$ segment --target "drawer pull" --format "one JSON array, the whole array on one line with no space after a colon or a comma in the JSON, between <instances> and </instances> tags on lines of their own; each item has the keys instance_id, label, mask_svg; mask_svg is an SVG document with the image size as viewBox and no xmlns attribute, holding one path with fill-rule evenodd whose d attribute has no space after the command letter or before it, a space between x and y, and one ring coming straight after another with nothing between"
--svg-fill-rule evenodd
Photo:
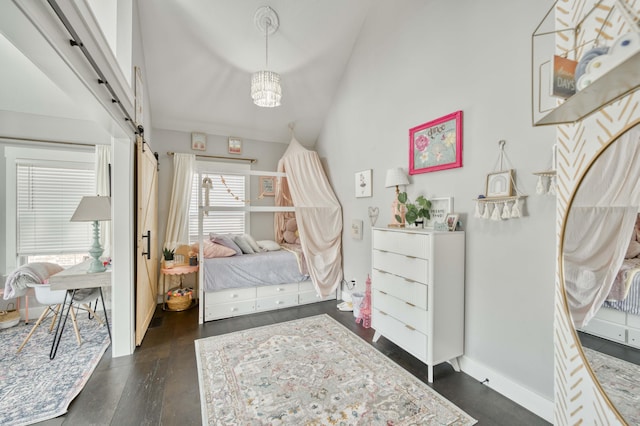
<instances>
[{"instance_id":1,"label":"drawer pull","mask_svg":"<svg viewBox=\"0 0 640 426\"><path fill-rule=\"evenodd\" d=\"M284 303L283 301L279 301L279 300L275 302L276 305L280 305Z\"/></svg>"},{"instance_id":2,"label":"drawer pull","mask_svg":"<svg viewBox=\"0 0 640 426\"><path fill-rule=\"evenodd\" d=\"M405 302L406 304L412 307L416 307L417 306L409 302Z\"/></svg>"},{"instance_id":3,"label":"drawer pull","mask_svg":"<svg viewBox=\"0 0 640 426\"><path fill-rule=\"evenodd\" d=\"M238 309L235 307L233 307L229 310L231 310L231 312L236 312Z\"/></svg>"},{"instance_id":4,"label":"drawer pull","mask_svg":"<svg viewBox=\"0 0 640 426\"><path fill-rule=\"evenodd\" d=\"M231 299L236 298L239 296L236 294L231 294L230 297Z\"/></svg>"},{"instance_id":5,"label":"drawer pull","mask_svg":"<svg viewBox=\"0 0 640 426\"><path fill-rule=\"evenodd\" d=\"M410 330L412 331L416 331L414 330L416 329L410 326L405 324L405 327Z\"/></svg>"},{"instance_id":6,"label":"drawer pull","mask_svg":"<svg viewBox=\"0 0 640 426\"><path fill-rule=\"evenodd\" d=\"M278 288L280 287L276 288L276 291L280 292L285 290L282 288Z\"/></svg>"},{"instance_id":7,"label":"drawer pull","mask_svg":"<svg viewBox=\"0 0 640 426\"><path fill-rule=\"evenodd\" d=\"M382 315L386 316L389 315L385 312L380 310L379 313Z\"/></svg>"},{"instance_id":8,"label":"drawer pull","mask_svg":"<svg viewBox=\"0 0 640 426\"><path fill-rule=\"evenodd\" d=\"M414 283L417 281L408 278L404 278L405 281L410 283Z\"/></svg>"},{"instance_id":9,"label":"drawer pull","mask_svg":"<svg viewBox=\"0 0 640 426\"><path fill-rule=\"evenodd\" d=\"M406 255L404 256L410 259L417 259L417 258L416 256L412 256Z\"/></svg>"},{"instance_id":10,"label":"drawer pull","mask_svg":"<svg viewBox=\"0 0 640 426\"><path fill-rule=\"evenodd\" d=\"M387 295L388 293L381 290L377 290L382 294Z\"/></svg>"},{"instance_id":11,"label":"drawer pull","mask_svg":"<svg viewBox=\"0 0 640 426\"><path fill-rule=\"evenodd\" d=\"M389 273L383 270L379 270L377 271L382 274L386 274Z\"/></svg>"}]
</instances>

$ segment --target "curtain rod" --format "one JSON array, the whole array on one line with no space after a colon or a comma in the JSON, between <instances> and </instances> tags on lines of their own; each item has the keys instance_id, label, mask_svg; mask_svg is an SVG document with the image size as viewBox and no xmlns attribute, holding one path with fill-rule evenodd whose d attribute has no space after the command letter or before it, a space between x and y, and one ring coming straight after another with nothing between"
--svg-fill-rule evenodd
<instances>
[{"instance_id":1,"label":"curtain rod","mask_svg":"<svg viewBox=\"0 0 640 426\"><path fill-rule=\"evenodd\" d=\"M228 157L224 156L206 155L196 155L196 158L220 159L227 160L242 161L246 161L252 163L258 162L257 161L257 159L240 157ZM176 153L175 152L168 151L167 154L168 156L172 156Z\"/></svg>"},{"instance_id":2,"label":"curtain rod","mask_svg":"<svg viewBox=\"0 0 640 426\"><path fill-rule=\"evenodd\" d=\"M29 142L40 143L57 144L70 145L81 146L89 148L94 147L97 145L94 143L81 143L77 142L61 141L44 139L28 138L9 136L4 136L0 135L0 140L8 141L8 142L12 141Z\"/></svg>"}]
</instances>

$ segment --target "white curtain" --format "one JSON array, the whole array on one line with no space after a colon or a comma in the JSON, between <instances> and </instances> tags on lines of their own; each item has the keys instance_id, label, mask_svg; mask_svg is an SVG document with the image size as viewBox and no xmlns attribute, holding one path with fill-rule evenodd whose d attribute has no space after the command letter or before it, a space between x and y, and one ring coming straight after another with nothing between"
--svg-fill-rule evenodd
<instances>
[{"instance_id":1,"label":"white curtain","mask_svg":"<svg viewBox=\"0 0 640 426\"><path fill-rule=\"evenodd\" d=\"M317 153L306 149L293 137L287 150L278 164L278 172L287 172L287 181L295 211L296 218L302 249L306 259L309 273L318 294L325 297L336 289L342 280L342 258L341 247L342 225L342 214L341 207L328 181Z\"/></svg>"},{"instance_id":2,"label":"white curtain","mask_svg":"<svg viewBox=\"0 0 640 426\"><path fill-rule=\"evenodd\" d=\"M110 185L109 166L111 163L111 147L108 145L95 145L95 164L96 186L96 195L103 196L110 196ZM111 221L104 221L100 223L100 243L103 248L103 257L107 257L111 256Z\"/></svg>"},{"instance_id":3,"label":"white curtain","mask_svg":"<svg viewBox=\"0 0 640 426\"><path fill-rule=\"evenodd\" d=\"M194 174L196 170L196 159L194 154L185 154L175 153L173 162L174 168L173 182L166 229L164 243L163 247L170 248L176 248L181 244L188 244L188 230L189 208L191 197L191 187Z\"/></svg>"},{"instance_id":4,"label":"white curtain","mask_svg":"<svg viewBox=\"0 0 640 426\"><path fill-rule=\"evenodd\" d=\"M640 203L640 127L635 126L612 143L596 160L585 176L575 197L568 215L564 236L563 263L566 295L569 309L576 328L584 326L597 312L609 293L624 258L635 223Z\"/></svg>"}]
</instances>

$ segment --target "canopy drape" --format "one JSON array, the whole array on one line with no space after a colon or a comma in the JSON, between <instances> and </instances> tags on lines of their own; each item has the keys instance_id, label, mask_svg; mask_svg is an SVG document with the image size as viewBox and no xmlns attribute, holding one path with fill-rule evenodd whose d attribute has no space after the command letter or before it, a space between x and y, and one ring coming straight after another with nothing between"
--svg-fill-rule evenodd
<instances>
[{"instance_id":1,"label":"canopy drape","mask_svg":"<svg viewBox=\"0 0 640 426\"><path fill-rule=\"evenodd\" d=\"M636 220L640 203L640 127L636 126L619 137L607 148L594 163L585 176L575 196L568 216L564 235L563 262L565 290L569 309L576 329L586 325L597 312L609 293L623 261Z\"/></svg>"},{"instance_id":2,"label":"canopy drape","mask_svg":"<svg viewBox=\"0 0 640 426\"><path fill-rule=\"evenodd\" d=\"M286 179L279 179L284 183L278 186L276 204L285 205L289 194L294 207L302 249L307 262L310 276L318 294L324 297L333 292L342 281L342 255L341 251L342 219L341 207L328 180L317 153L304 147L293 137L278 165L278 171L288 174ZM280 221L285 222L283 216L276 215L276 225ZM281 227L276 226L277 233Z\"/></svg>"}]
</instances>

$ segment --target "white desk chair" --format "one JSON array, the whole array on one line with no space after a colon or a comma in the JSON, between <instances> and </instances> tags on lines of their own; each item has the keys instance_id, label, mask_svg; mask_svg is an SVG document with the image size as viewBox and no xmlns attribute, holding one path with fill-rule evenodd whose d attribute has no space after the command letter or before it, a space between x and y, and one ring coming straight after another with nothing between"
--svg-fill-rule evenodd
<instances>
[{"instance_id":1,"label":"white desk chair","mask_svg":"<svg viewBox=\"0 0 640 426\"><path fill-rule=\"evenodd\" d=\"M51 290L49 284L28 284L29 287L34 288L36 300L41 304L46 305L45 310L34 325L29 333L16 352L20 352L32 336L38 326L52 314L53 314L52 322L49 328L49 332L53 331L54 326L62 305L69 302L71 299L67 294L67 290ZM77 291L73 299L72 306L69 307L77 342L81 345L81 339L77 322L76 313L79 309L86 310L98 320L103 325L103 321L96 315L94 310L90 306L92 302L100 297L100 288L95 288L83 293Z\"/></svg>"}]
</instances>

